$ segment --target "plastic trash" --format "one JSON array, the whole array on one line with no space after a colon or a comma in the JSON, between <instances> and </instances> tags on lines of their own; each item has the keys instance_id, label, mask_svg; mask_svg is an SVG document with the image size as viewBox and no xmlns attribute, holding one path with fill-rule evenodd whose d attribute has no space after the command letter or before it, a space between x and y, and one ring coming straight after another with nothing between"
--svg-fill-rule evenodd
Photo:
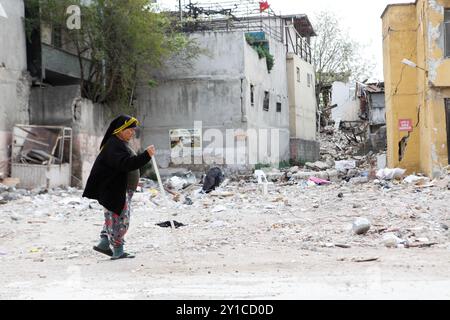
<instances>
[{"instance_id":1,"label":"plastic trash","mask_svg":"<svg viewBox=\"0 0 450 320\"><path fill-rule=\"evenodd\" d=\"M376 175L378 179L385 180L399 179L400 178L404 175L406 171L405 169L398 168L392 169L387 168L378 170Z\"/></svg>"},{"instance_id":2,"label":"plastic trash","mask_svg":"<svg viewBox=\"0 0 450 320\"><path fill-rule=\"evenodd\" d=\"M420 177L415 175L411 175L407 177L403 180L405 183L412 184L417 184L423 182L425 182L426 179L424 177Z\"/></svg>"},{"instance_id":3,"label":"plastic trash","mask_svg":"<svg viewBox=\"0 0 450 320\"><path fill-rule=\"evenodd\" d=\"M182 190L184 185L186 184L186 181L179 177L175 176L168 179L167 184L169 188L177 191Z\"/></svg>"},{"instance_id":4,"label":"plastic trash","mask_svg":"<svg viewBox=\"0 0 450 320\"><path fill-rule=\"evenodd\" d=\"M382 242L386 247L391 248L395 248L399 245L404 243L404 240L401 239L396 236L395 234L391 233L387 233L383 235Z\"/></svg>"},{"instance_id":5,"label":"plastic trash","mask_svg":"<svg viewBox=\"0 0 450 320\"><path fill-rule=\"evenodd\" d=\"M346 170L355 169L356 167L356 161L352 160L345 160L341 161L336 161L335 164L335 169L341 172L346 172Z\"/></svg>"},{"instance_id":6,"label":"plastic trash","mask_svg":"<svg viewBox=\"0 0 450 320\"><path fill-rule=\"evenodd\" d=\"M261 188L264 195L267 195L268 193L268 183L267 177L264 171L260 170L255 170L254 174L257 179L259 188Z\"/></svg>"},{"instance_id":7,"label":"plastic trash","mask_svg":"<svg viewBox=\"0 0 450 320\"><path fill-rule=\"evenodd\" d=\"M202 187L203 192L208 193L209 193L214 190L221 185L221 184L225 179L224 175L221 169L217 167L214 167L209 170L207 174L203 180L203 189Z\"/></svg>"},{"instance_id":8,"label":"plastic trash","mask_svg":"<svg viewBox=\"0 0 450 320\"><path fill-rule=\"evenodd\" d=\"M268 183L267 177L264 171L260 170L255 170L254 175L256 179L257 177L258 184L260 184L264 182Z\"/></svg>"},{"instance_id":9,"label":"plastic trash","mask_svg":"<svg viewBox=\"0 0 450 320\"><path fill-rule=\"evenodd\" d=\"M326 185L331 184L331 182L326 180L314 177L309 178L309 181L311 181L318 185Z\"/></svg>"}]
</instances>

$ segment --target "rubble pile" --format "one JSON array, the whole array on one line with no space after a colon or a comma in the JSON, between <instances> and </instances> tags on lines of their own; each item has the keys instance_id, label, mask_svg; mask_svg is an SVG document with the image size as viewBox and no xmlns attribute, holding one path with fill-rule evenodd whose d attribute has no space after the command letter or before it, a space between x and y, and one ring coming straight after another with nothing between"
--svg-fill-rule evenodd
<instances>
[{"instance_id":1,"label":"rubble pile","mask_svg":"<svg viewBox=\"0 0 450 320\"><path fill-rule=\"evenodd\" d=\"M288 266L290 261L307 261L315 268L324 261L349 267L356 262L381 261L385 263L395 260L397 256L420 254L447 259L441 254L450 249L450 213L448 205L450 174L435 180L416 175L388 180L375 179L363 184L354 184L340 178L333 182L318 178L320 171L310 171L312 179L292 179L295 175L303 174L299 167L293 167L279 172L266 169L269 174L293 174L289 180L265 180L263 169L247 181L227 178L211 193L202 193L203 185L198 181L179 191L167 194L168 200L164 198L156 182L141 178L138 191L133 195L131 228L127 236L127 247L139 256L141 267L133 267L133 276L146 268L153 275L157 264L165 274L168 265L183 269L180 264L181 252L187 261L194 261L189 267L199 273L205 272L205 260L212 264L210 272L218 272L219 268L241 270L245 268L247 257L268 259L271 266L281 262ZM14 270L19 266L44 274L42 270L55 270L47 266L62 266L63 270L70 264L78 264L95 270L104 258L92 249L104 224L103 207L96 202L82 197L82 190L67 188L22 190L0 184L0 193L4 201L0 206L0 263ZM168 231L172 220L177 230ZM415 266L412 261L403 260L405 264Z\"/></svg>"},{"instance_id":2,"label":"rubble pile","mask_svg":"<svg viewBox=\"0 0 450 320\"><path fill-rule=\"evenodd\" d=\"M271 243L282 245L297 244L304 248L310 249L323 247L328 248L374 247L401 248L447 247L450 242L448 227L450 220L449 212L444 208L448 191L449 175L432 181L424 177L417 179L396 176L389 180L373 179L363 184L356 184L344 179L333 183L317 178L297 180L293 183L276 178L289 172L297 175L300 169L294 167L284 171L273 169L257 170L253 179L246 181L228 181L209 194L202 194L200 182L195 188L179 193L194 200L189 207L179 202L175 204L179 211L187 214L177 216L190 226L203 226L207 230L212 229L216 237L222 235L223 239L215 247L219 248L224 245L235 245L240 242L248 242L253 237L260 238L269 233ZM256 219L253 226L242 227L248 219ZM261 173L267 174L267 182ZM209 241L205 238L196 242ZM158 196L155 201L163 201ZM317 175L321 171L311 172ZM192 212L198 212L199 216Z\"/></svg>"},{"instance_id":3,"label":"rubble pile","mask_svg":"<svg viewBox=\"0 0 450 320\"><path fill-rule=\"evenodd\" d=\"M360 151L362 141L355 135L350 131L346 130L334 129L336 128L332 126L328 126L323 128L320 134L320 153L322 158L325 159L345 160L352 156L357 155Z\"/></svg>"},{"instance_id":4,"label":"rubble pile","mask_svg":"<svg viewBox=\"0 0 450 320\"><path fill-rule=\"evenodd\" d=\"M377 168L377 156L371 152L365 156L354 156L346 160L342 160L336 161L330 158L312 163L308 162L303 166L297 166L279 169L275 168L263 168L261 169L265 174L270 182L277 182L290 184L294 184L317 178L326 180L330 182L335 182L346 181L354 184L367 183L376 178ZM254 181L254 179L247 179L247 181Z\"/></svg>"},{"instance_id":5,"label":"rubble pile","mask_svg":"<svg viewBox=\"0 0 450 320\"><path fill-rule=\"evenodd\" d=\"M345 178L353 169L361 160L343 160L334 162L334 168L324 167L322 162L305 168L293 167L284 170L266 168L255 172L254 176L246 181L226 178L217 188L209 193L202 192L203 184L188 174L174 176L180 186L190 185L176 191L168 189L168 201L164 199L157 183L148 179L141 178L138 189L133 198L133 223L132 244L136 252L147 250L150 242L152 252L156 255L166 255L169 250L163 246L166 225L169 217L176 220L177 230L183 250L198 252L223 248L235 248L242 245L279 247L288 246L313 251L323 248L330 250L358 248L450 248L448 197L450 186L450 174L445 170L440 178L432 180L422 175L404 176L404 171L380 169L374 178L362 175L357 178L367 178L367 182L359 183ZM97 232L101 229L103 207L96 202L82 197L82 190L70 188L24 190L11 186L0 184L0 197L2 213L0 220L0 238L8 242L19 236L32 247L16 254L9 251L7 259L40 255L44 260L49 258L48 252L53 252L52 259L77 259L94 255L80 239L87 221L90 228L84 238L96 241ZM43 244L40 237L33 237L34 232L42 232L44 226L49 229L48 233L65 231L69 225L76 240L63 246L73 249L67 251L58 251L51 242ZM23 223L30 225L26 234L22 234L18 231Z\"/></svg>"},{"instance_id":6,"label":"rubble pile","mask_svg":"<svg viewBox=\"0 0 450 320\"><path fill-rule=\"evenodd\" d=\"M81 195L82 191L76 188L68 187L64 187L48 189L44 188L37 188L30 190L22 189L14 187L16 186L7 185L0 183L0 205L4 205L12 201L21 200L26 199L32 201L38 199L51 201L53 198L51 197L71 197L77 195ZM81 203L81 199L77 202Z\"/></svg>"}]
</instances>

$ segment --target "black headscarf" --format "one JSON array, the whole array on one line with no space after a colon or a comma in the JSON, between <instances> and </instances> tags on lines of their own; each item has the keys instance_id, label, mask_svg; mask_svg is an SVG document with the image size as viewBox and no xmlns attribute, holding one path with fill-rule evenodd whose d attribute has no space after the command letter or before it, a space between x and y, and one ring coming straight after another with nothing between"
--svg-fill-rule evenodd
<instances>
[{"instance_id":1,"label":"black headscarf","mask_svg":"<svg viewBox=\"0 0 450 320\"><path fill-rule=\"evenodd\" d=\"M128 128L131 128L136 127L139 125L139 121L135 118L131 116L127 115L120 115L111 122L102 141L100 148L100 150L102 149L109 139L112 136L119 133L124 130Z\"/></svg>"}]
</instances>

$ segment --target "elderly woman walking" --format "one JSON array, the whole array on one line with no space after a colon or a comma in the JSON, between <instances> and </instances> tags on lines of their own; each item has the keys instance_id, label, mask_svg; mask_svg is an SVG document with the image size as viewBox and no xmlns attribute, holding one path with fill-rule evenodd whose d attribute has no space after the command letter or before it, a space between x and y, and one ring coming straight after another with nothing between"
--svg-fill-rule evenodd
<instances>
[{"instance_id":1,"label":"elderly woman walking","mask_svg":"<svg viewBox=\"0 0 450 320\"><path fill-rule=\"evenodd\" d=\"M134 255L124 252L124 237L129 227L131 206L131 199L138 185L140 175L138 170L149 162L156 152L154 146L148 146L143 153L137 155L128 143L135 134L135 130L139 123L136 118L126 115L121 115L112 121L105 135L100 147L100 152L93 166L84 191L83 197L97 200L104 208L105 221L100 236L100 242L92 249L109 256L114 260L125 258L134 258Z\"/></svg>"}]
</instances>

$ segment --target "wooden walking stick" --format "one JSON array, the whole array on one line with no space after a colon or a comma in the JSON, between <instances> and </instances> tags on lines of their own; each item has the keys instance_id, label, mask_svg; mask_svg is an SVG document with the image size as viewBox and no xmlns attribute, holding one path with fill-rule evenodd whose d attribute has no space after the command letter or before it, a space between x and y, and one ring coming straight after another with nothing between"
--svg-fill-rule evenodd
<instances>
[{"instance_id":1,"label":"wooden walking stick","mask_svg":"<svg viewBox=\"0 0 450 320\"><path fill-rule=\"evenodd\" d=\"M167 208L168 209L169 209L169 202L160 176L157 164L155 158L155 156L152 157L152 162L155 173L157 177L158 183ZM176 227L175 226L174 222L171 217L168 210L168 217L168 221L170 221L171 228L173 232L175 239L181 258L182 262L185 263L184 261L185 261L182 253L178 238L175 232Z\"/></svg>"}]
</instances>

